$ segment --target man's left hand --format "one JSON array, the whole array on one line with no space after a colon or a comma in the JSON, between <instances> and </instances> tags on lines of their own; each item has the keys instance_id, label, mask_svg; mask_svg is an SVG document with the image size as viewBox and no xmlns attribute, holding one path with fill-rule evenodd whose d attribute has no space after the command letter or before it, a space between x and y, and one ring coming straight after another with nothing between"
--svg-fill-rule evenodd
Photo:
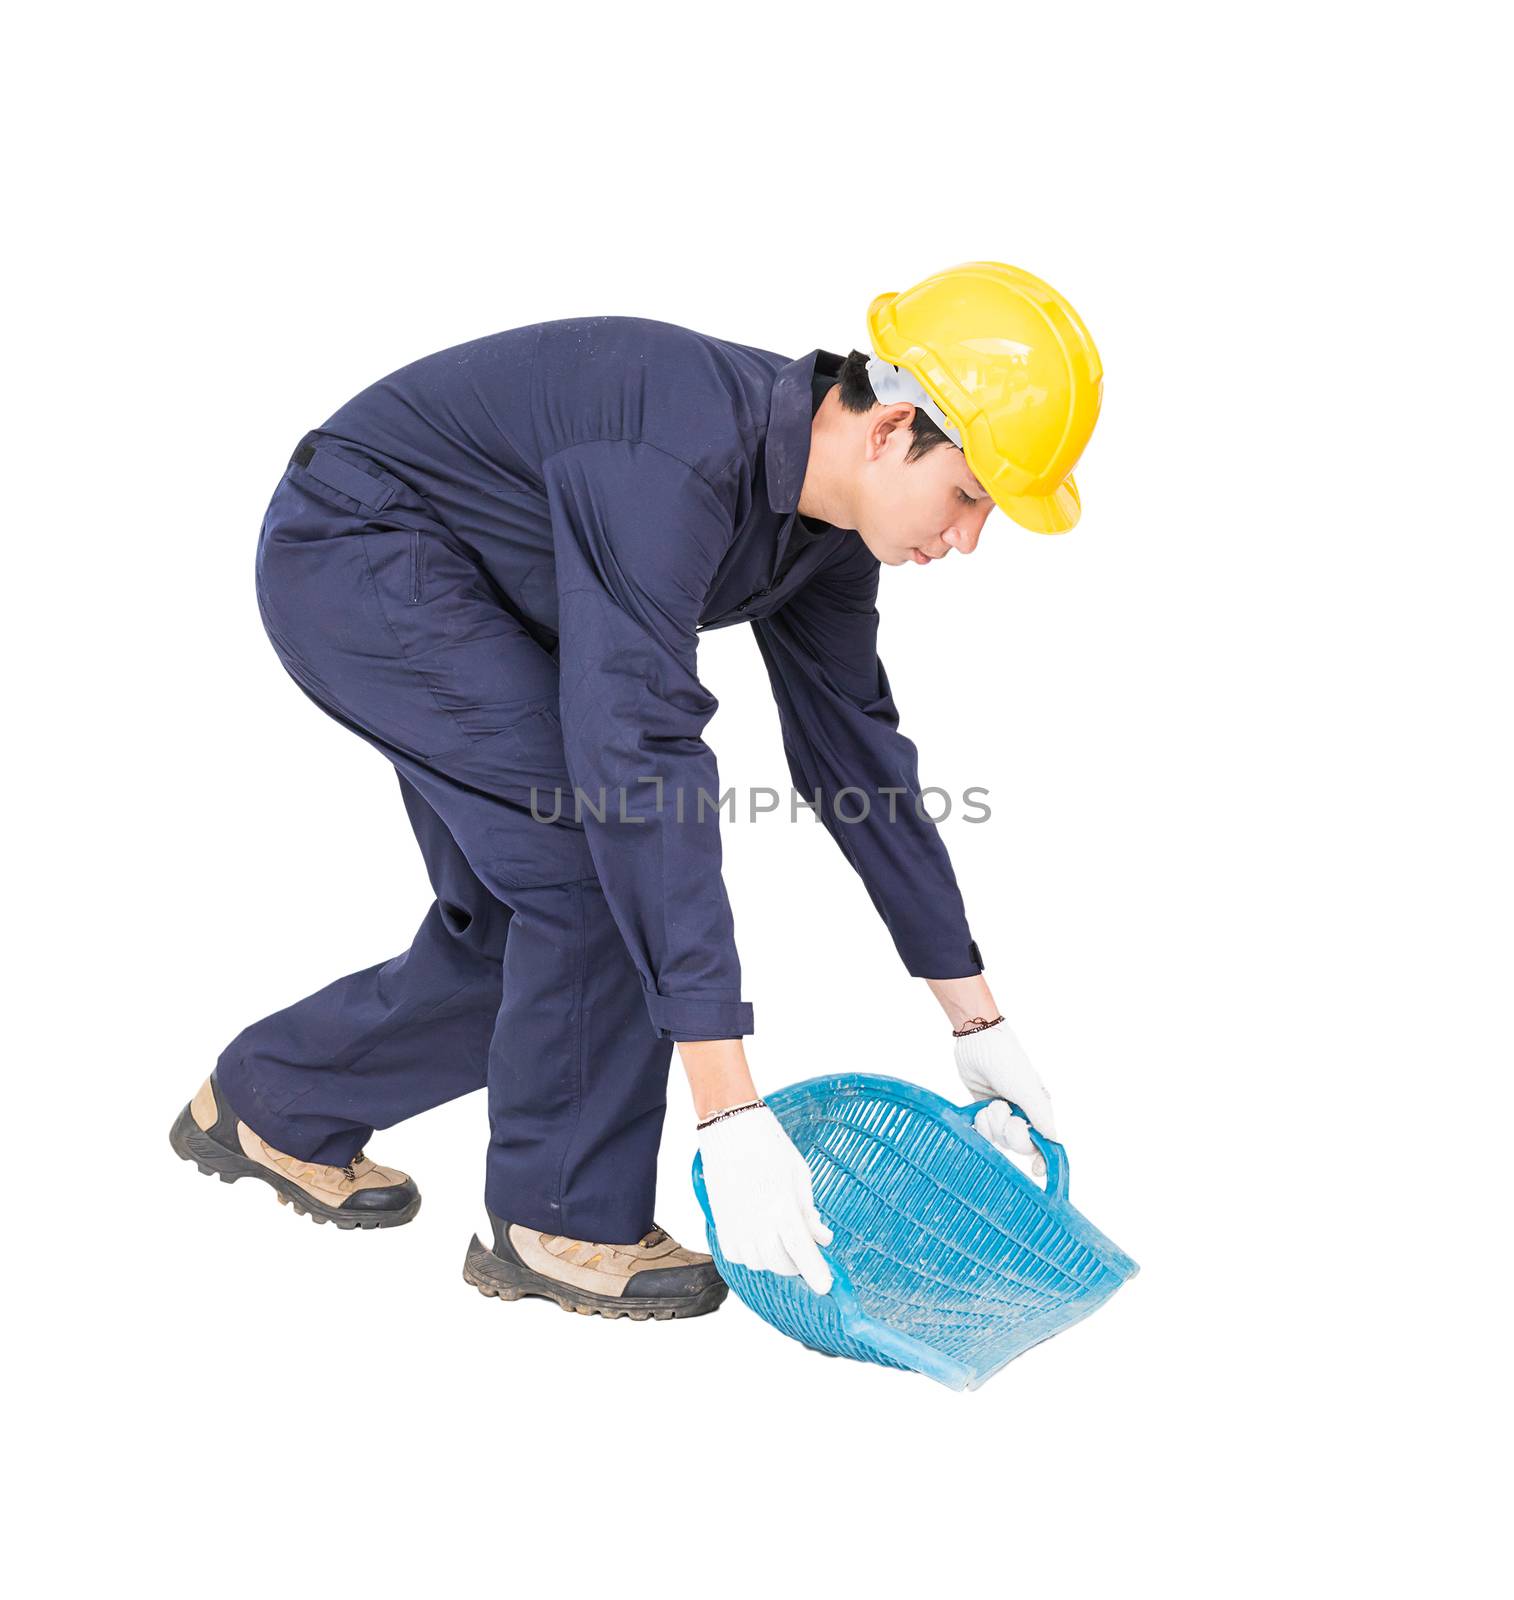
<instances>
[{"instance_id":1,"label":"man's left hand","mask_svg":"<svg viewBox=\"0 0 1514 1600\"><path fill-rule=\"evenodd\" d=\"M1044 1177L1045 1161L1031 1140L1026 1120L1013 1114L1004 1102L1012 1101L1041 1135L1054 1141L1058 1140L1049 1093L1006 1021L1000 1021L954 1040L957 1072L975 1099L992 1099L994 1103L979 1112L973 1123L977 1131L1000 1149L1033 1157L1034 1176Z\"/></svg>"}]
</instances>

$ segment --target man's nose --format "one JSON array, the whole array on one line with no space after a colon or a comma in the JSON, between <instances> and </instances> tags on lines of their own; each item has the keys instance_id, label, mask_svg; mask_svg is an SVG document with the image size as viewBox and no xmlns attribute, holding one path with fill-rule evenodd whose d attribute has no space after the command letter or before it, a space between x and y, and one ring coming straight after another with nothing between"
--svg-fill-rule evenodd
<instances>
[{"instance_id":1,"label":"man's nose","mask_svg":"<svg viewBox=\"0 0 1514 1600\"><path fill-rule=\"evenodd\" d=\"M970 554L976 549L987 513L976 515L969 521L960 521L954 524L943 533L942 538L947 547L965 555Z\"/></svg>"}]
</instances>

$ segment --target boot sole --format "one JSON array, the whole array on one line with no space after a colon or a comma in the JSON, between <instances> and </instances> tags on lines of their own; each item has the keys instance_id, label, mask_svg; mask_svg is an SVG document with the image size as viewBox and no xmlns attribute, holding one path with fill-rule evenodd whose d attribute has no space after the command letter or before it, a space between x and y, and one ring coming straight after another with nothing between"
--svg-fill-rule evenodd
<instances>
[{"instance_id":1,"label":"boot sole","mask_svg":"<svg viewBox=\"0 0 1514 1600\"><path fill-rule=\"evenodd\" d=\"M399 1226L412 1220L420 1209L420 1195L403 1208L392 1212L354 1213L324 1205L296 1185L239 1153L231 1152L200 1129L186 1105L170 1131L170 1146L182 1160L193 1162L201 1174L218 1177L222 1183L234 1183L244 1177L256 1178L273 1188L281 1205L290 1205L298 1215L309 1216L317 1225L332 1222L342 1231L382 1229Z\"/></svg>"},{"instance_id":2,"label":"boot sole","mask_svg":"<svg viewBox=\"0 0 1514 1600\"><path fill-rule=\"evenodd\" d=\"M485 1296L513 1302L527 1296L554 1301L563 1310L583 1315L598 1315L611 1320L626 1318L635 1321L684 1319L708 1314L717 1310L729 1291L726 1284L719 1280L695 1297L666 1297L638 1296L632 1300L600 1295L551 1280L527 1268L502 1260L475 1235L468 1249L463 1270L463 1279Z\"/></svg>"}]
</instances>

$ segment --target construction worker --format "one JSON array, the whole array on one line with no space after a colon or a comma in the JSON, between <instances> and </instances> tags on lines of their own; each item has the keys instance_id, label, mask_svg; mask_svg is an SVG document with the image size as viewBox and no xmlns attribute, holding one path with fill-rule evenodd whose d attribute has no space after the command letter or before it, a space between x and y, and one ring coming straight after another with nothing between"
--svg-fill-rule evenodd
<instances>
[{"instance_id":1,"label":"construction worker","mask_svg":"<svg viewBox=\"0 0 1514 1600\"><path fill-rule=\"evenodd\" d=\"M173 1148L209 1174L260 1177L298 1210L349 1229L398 1226L418 1212L416 1183L362 1154L374 1131L486 1086L490 1129L485 1194L492 1236L469 1247L464 1275L488 1294L547 1296L576 1311L659 1319L713 1311L726 1294L709 1257L679 1245L653 1223L656 1164L673 1045L689 1076L712 1212L729 1259L830 1287L808 1168L754 1088L741 1040L753 1030L723 885L716 758L700 735L717 705L695 673L700 632L751 622L776 697L791 774L863 881L909 973L927 981L952 1025L958 1067L975 1097L998 1097L978 1126L1005 1149L1033 1150L1009 1100L1055 1138L1047 1094L994 1005L946 850L920 802L915 748L902 734L876 647L878 569L973 552L992 506L1039 533L1071 528L1080 508L1071 472L1097 420L1102 375L1093 342L1069 303L1038 278L999 263L972 262L875 300L868 315L873 355L815 350L796 360L649 320L600 316L521 327L426 357L370 386L299 442L267 508L257 551L257 593L266 629L285 667L313 701L390 758L437 897L404 955L340 980L239 1033L173 1126Z\"/></svg>"}]
</instances>

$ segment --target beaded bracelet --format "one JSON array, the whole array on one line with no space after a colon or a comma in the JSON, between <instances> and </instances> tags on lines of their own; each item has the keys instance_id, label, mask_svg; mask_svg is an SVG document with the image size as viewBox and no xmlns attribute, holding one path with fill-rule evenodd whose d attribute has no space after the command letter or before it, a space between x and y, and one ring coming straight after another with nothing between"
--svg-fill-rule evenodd
<instances>
[{"instance_id":1,"label":"beaded bracelet","mask_svg":"<svg viewBox=\"0 0 1514 1600\"><path fill-rule=\"evenodd\" d=\"M701 1131L719 1122L750 1110L765 1107L765 1101L760 1098L753 1101L722 1110L701 1121L696 1124L696 1132Z\"/></svg>"},{"instance_id":2,"label":"beaded bracelet","mask_svg":"<svg viewBox=\"0 0 1514 1600\"><path fill-rule=\"evenodd\" d=\"M952 1037L957 1038L966 1037L996 1025L1004 1021L1004 1016L1000 1015L991 1020L980 1017L968 1019L965 1025L959 1030L953 1030Z\"/></svg>"}]
</instances>

